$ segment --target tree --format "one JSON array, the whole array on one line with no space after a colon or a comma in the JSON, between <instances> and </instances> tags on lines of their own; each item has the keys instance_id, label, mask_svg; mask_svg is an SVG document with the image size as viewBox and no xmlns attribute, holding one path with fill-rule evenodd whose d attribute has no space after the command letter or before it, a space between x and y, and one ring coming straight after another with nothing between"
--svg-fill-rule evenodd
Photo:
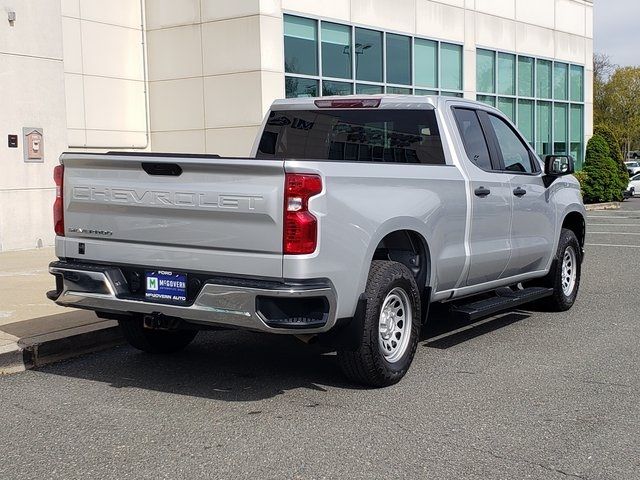
<instances>
[{"instance_id":1,"label":"tree","mask_svg":"<svg viewBox=\"0 0 640 480\"><path fill-rule=\"evenodd\" d=\"M624 162L624 157L621 149L619 140L613 131L605 124L597 124L594 129L594 134L599 135L604 138L609 148L609 156L613 159L617 166L618 174L622 183L626 186L629 180L629 176L627 168Z\"/></svg>"},{"instance_id":2,"label":"tree","mask_svg":"<svg viewBox=\"0 0 640 480\"><path fill-rule=\"evenodd\" d=\"M598 91L594 92L594 104L596 111L596 120L600 123L604 123L610 127L624 145L625 155L640 138L640 67L624 67L616 68L608 81L601 85L594 79L594 88Z\"/></svg>"},{"instance_id":3,"label":"tree","mask_svg":"<svg viewBox=\"0 0 640 480\"><path fill-rule=\"evenodd\" d=\"M588 203L620 201L623 199L623 191L626 186L620 178L616 162L611 158L609 148L604 137L596 134L589 141L587 145L585 164L582 175L580 176L584 201Z\"/></svg>"},{"instance_id":4,"label":"tree","mask_svg":"<svg viewBox=\"0 0 640 480\"><path fill-rule=\"evenodd\" d=\"M601 53L594 53L593 63L594 107L594 118L597 123L606 123L605 113L606 109L605 87L611 76L617 67L611 60L608 55Z\"/></svg>"}]
</instances>

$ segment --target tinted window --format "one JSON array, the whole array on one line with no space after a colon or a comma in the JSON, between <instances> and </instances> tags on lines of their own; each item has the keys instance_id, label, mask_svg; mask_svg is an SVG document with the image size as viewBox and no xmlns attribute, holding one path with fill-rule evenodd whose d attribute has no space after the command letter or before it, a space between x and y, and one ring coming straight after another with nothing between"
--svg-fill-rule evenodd
<instances>
[{"instance_id":1,"label":"tinted window","mask_svg":"<svg viewBox=\"0 0 640 480\"><path fill-rule=\"evenodd\" d=\"M465 148L467 154L470 160L477 166L485 170L492 170L492 166L486 140L477 115L474 110L462 109L455 109L454 112L458 126Z\"/></svg>"},{"instance_id":2,"label":"tinted window","mask_svg":"<svg viewBox=\"0 0 640 480\"><path fill-rule=\"evenodd\" d=\"M502 154L504 165L504 169L511 172L528 173L532 173L533 169L529 152L522 141L505 121L493 115L489 115L490 120L497 138L499 148Z\"/></svg>"},{"instance_id":3,"label":"tinted window","mask_svg":"<svg viewBox=\"0 0 640 480\"><path fill-rule=\"evenodd\" d=\"M322 22L321 27L322 49L322 71L324 76L340 78L351 78L351 27L343 25L326 22Z\"/></svg>"},{"instance_id":4,"label":"tinted window","mask_svg":"<svg viewBox=\"0 0 640 480\"><path fill-rule=\"evenodd\" d=\"M414 58L415 80L415 84L431 88L438 88L438 42L416 38L414 41Z\"/></svg>"},{"instance_id":5,"label":"tinted window","mask_svg":"<svg viewBox=\"0 0 640 480\"><path fill-rule=\"evenodd\" d=\"M285 65L285 71L289 73L299 73L311 75L317 75L318 71L317 58L317 22L314 20L288 15L284 15L284 22Z\"/></svg>"},{"instance_id":6,"label":"tinted window","mask_svg":"<svg viewBox=\"0 0 640 480\"><path fill-rule=\"evenodd\" d=\"M382 59L383 55L382 32L375 31L361 28L355 28L355 49L354 51L356 59L356 79L366 81L381 82L383 79L383 66Z\"/></svg>"},{"instance_id":7,"label":"tinted window","mask_svg":"<svg viewBox=\"0 0 640 480\"><path fill-rule=\"evenodd\" d=\"M444 89L462 90L462 73L463 57L462 46L441 42L441 83L440 87Z\"/></svg>"},{"instance_id":8,"label":"tinted window","mask_svg":"<svg viewBox=\"0 0 640 480\"><path fill-rule=\"evenodd\" d=\"M334 81L323 80L322 85L322 96L345 95L349 95L353 93L353 87L351 83Z\"/></svg>"},{"instance_id":9,"label":"tinted window","mask_svg":"<svg viewBox=\"0 0 640 480\"><path fill-rule=\"evenodd\" d=\"M372 109L370 110L293 110L271 111L261 138L257 158L283 158L320 160L436 164L445 164L443 149L434 111L428 110L404 110Z\"/></svg>"},{"instance_id":10,"label":"tinted window","mask_svg":"<svg viewBox=\"0 0 640 480\"><path fill-rule=\"evenodd\" d=\"M386 34L386 44L387 82L394 84L411 85L411 38L405 36L393 34Z\"/></svg>"},{"instance_id":11,"label":"tinted window","mask_svg":"<svg viewBox=\"0 0 640 480\"><path fill-rule=\"evenodd\" d=\"M285 77L285 89L287 98L296 97L318 97L318 80L293 77Z\"/></svg>"}]
</instances>

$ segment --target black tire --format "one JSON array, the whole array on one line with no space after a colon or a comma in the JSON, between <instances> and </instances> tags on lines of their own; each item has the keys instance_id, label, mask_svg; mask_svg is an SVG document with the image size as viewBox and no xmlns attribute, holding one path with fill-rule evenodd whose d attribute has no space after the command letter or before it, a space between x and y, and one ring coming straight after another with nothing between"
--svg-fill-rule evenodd
<instances>
[{"instance_id":1,"label":"black tire","mask_svg":"<svg viewBox=\"0 0 640 480\"><path fill-rule=\"evenodd\" d=\"M576 299L579 289L581 273L582 254L582 250L574 232L564 227L561 232L557 251L550 272L542 280L541 284L554 290L552 296L541 300L540 304L545 310L559 312L568 310L572 307ZM562 263L564 255L568 248L572 248L575 253L575 267L576 272L575 283L569 295L566 294L563 289L562 268Z\"/></svg>"},{"instance_id":2,"label":"black tire","mask_svg":"<svg viewBox=\"0 0 640 480\"><path fill-rule=\"evenodd\" d=\"M415 280L408 268L397 262L376 260L372 262L365 291L366 307L358 350L338 350L338 361L345 375L351 380L357 383L373 387L383 387L395 384L406 374L413 360L419 339L422 322L420 293ZM400 289L404 291L411 307L412 315L410 334L406 348L402 356L392 363L386 359L379 341L379 332L380 312L386 297L393 289Z\"/></svg>"},{"instance_id":3,"label":"black tire","mask_svg":"<svg viewBox=\"0 0 640 480\"><path fill-rule=\"evenodd\" d=\"M118 320L124 337L131 346L148 353L159 354L163 354L175 352L183 349L192 342L198 332L197 330L179 330L169 331L149 329L143 326L143 322L141 318L133 318L135 319Z\"/></svg>"}]
</instances>

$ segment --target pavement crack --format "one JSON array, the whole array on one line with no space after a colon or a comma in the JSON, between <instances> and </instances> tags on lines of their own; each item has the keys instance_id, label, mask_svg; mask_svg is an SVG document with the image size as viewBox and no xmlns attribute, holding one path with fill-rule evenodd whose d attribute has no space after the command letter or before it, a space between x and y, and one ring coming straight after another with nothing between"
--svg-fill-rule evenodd
<instances>
[{"instance_id":1,"label":"pavement crack","mask_svg":"<svg viewBox=\"0 0 640 480\"><path fill-rule=\"evenodd\" d=\"M461 447L470 449L480 453L489 455L493 457L504 461L524 463L533 466L538 467L550 472L560 474L566 477L587 480L587 477L573 473L569 473L561 469L538 462L526 459L521 457L515 458L500 455L490 450L472 446L464 445L458 445L454 442L439 442L445 444L459 448ZM391 421L395 425L397 429L412 434L418 433L409 428L403 426L401 422L391 416L381 412L377 412L376 415Z\"/></svg>"},{"instance_id":2,"label":"pavement crack","mask_svg":"<svg viewBox=\"0 0 640 480\"><path fill-rule=\"evenodd\" d=\"M471 446L472 447L467 447L475 451L486 454L498 459L508 461L525 463L530 465L539 467L545 470L563 475L567 477L574 478L578 478L583 480L587 480L587 477L577 474L573 473L569 473L561 469L546 465L542 463L529 460L521 457L517 458L508 457L500 455L490 450Z\"/></svg>"},{"instance_id":3,"label":"pavement crack","mask_svg":"<svg viewBox=\"0 0 640 480\"><path fill-rule=\"evenodd\" d=\"M564 378L581 382L587 384L591 384L607 386L622 387L627 388L631 388L631 385L622 383L610 382L605 381L595 380L582 379L576 378L570 375L563 375Z\"/></svg>"}]
</instances>

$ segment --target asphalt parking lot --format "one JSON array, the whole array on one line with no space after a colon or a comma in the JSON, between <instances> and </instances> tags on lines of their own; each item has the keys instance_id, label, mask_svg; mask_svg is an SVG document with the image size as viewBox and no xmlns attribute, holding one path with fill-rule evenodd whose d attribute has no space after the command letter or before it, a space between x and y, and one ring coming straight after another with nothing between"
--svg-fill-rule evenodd
<instances>
[{"instance_id":1,"label":"asphalt parking lot","mask_svg":"<svg viewBox=\"0 0 640 480\"><path fill-rule=\"evenodd\" d=\"M471 325L454 324L442 314L432 316L409 373L399 385L381 390L358 389L345 382L331 353L293 339L245 332L209 332L182 353L167 357L148 356L125 346L0 379L0 479L89 478L332 478L532 479L640 479L640 327L639 314L640 199L631 199L620 210L588 212L587 254L578 301L571 311L558 315L522 309Z\"/></svg>"}]
</instances>

